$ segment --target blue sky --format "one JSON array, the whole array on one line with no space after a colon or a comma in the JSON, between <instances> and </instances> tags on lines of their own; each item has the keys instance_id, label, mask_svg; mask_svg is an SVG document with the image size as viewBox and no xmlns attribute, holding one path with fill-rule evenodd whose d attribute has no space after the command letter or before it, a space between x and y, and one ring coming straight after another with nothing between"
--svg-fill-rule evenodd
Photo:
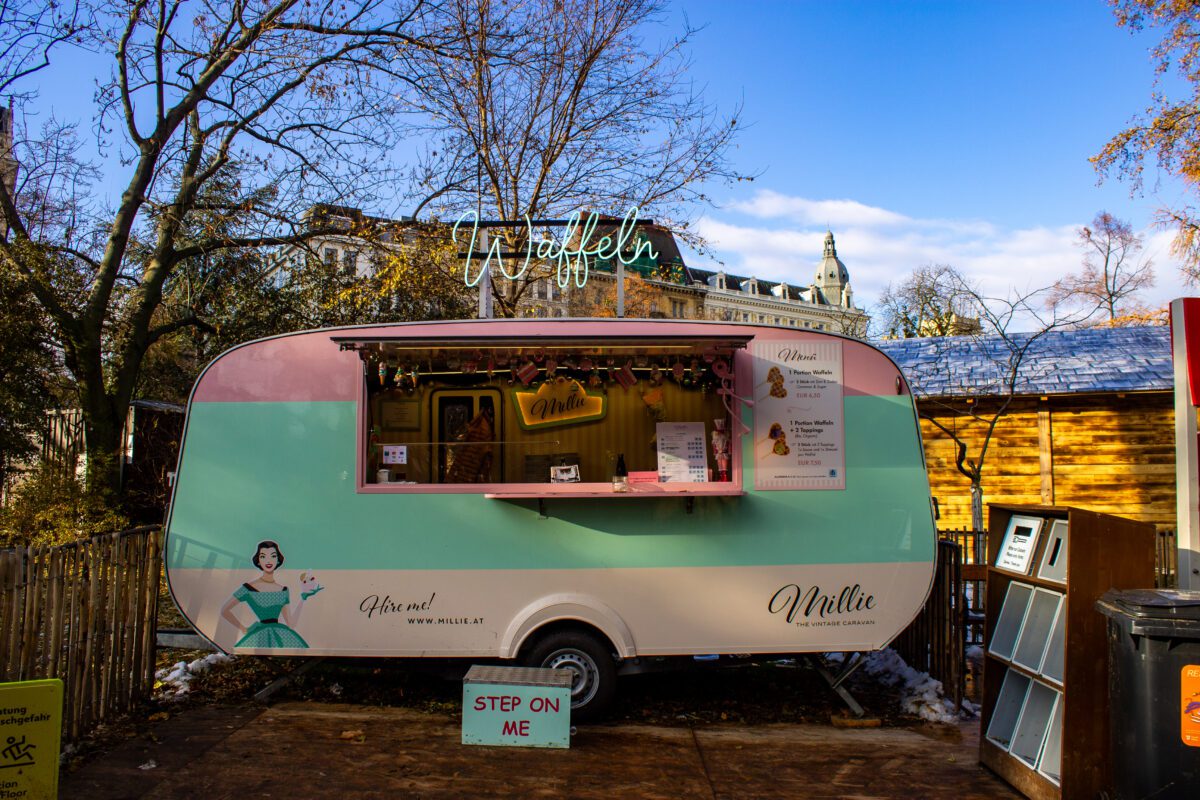
<instances>
[{"instance_id":1,"label":"blue sky","mask_svg":"<svg viewBox=\"0 0 1200 800\"><path fill-rule=\"evenodd\" d=\"M995 293L1037 288L1080 266L1074 231L1104 208L1144 230L1159 282L1146 298L1157 302L1197 292L1184 287L1167 249L1171 235L1150 228L1155 208L1178 201L1181 188L1169 178L1136 198L1116 179L1101 184L1087 159L1149 102L1155 74L1148 53L1156 34L1133 35L1117 27L1104 0L740 0L676 0L653 36L677 31L685 16L702 29L692 41L690 75L712 103L727 110L744 101L743 128L733 159L744 172L762 173L754 183L710 187L718 207L699 209L697 224L729 271L807 285L820 253L826 224L832 228L860 305L872 305L885 285L928 263L951 263ZM95 74L108 71L108 61L76 54L42 76L39 111L70 119L89 110ZM696 256L698 266L716 266Z\"/></svg>"},{"instance_id":2,"label":"blue sky","mask_svg":"<svg viewBox=\"0 0 1200 800\"><path fill-rule=\"evenodd\" d=\"M1117 29L1109 6L1101 0L1038 2L830 0L793 2L680 0L674 13L704 27L692 43L693 74L712 102L728 108L743 98L747 124L734 158L745 171L764 171L755 183L713 188L720 207L706 210L698 223L730 270L805 283L819 255L826 222L832 227L860 302L872 303L883 286L924 263L950 262L998 293L1010 286L1035 289L1078 267L1081 254L1073 242L1075 230L1103 208L1145 229L1157 207L1177 199L1180 187L1170 179L1132 199L1127 185L1112 179L1099 186L1088 158L1149 103L1154 75L1148 52L1156 37ZM1167 249L1169 234L1147 229L1148 249L1156 264L1158 283L1150 297L1163 300L1185 293Z\"/></svg>"}]
</instances>

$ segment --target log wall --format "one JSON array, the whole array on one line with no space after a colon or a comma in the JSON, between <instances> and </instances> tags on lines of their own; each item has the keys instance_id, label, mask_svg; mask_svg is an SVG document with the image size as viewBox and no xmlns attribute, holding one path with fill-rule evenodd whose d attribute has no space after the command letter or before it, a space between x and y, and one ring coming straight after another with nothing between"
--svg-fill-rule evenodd
<instances>
[{"instance_id":1,"label":"log wall","mask_svg":"<svg viewBox=\"0 0 1200 800\"><path fill-rule=\"evenodd\" d=\"M1169 391L1120 395L1056 396L1045 398L1018 398L998 424L986 456L983 477L984 503L1067 505L1153 523L1161 530L1176 528L1175 458L1173 400ZM922 430L932 492L941 509L940 528L970 527L970 481L955 468L956 449L951 438L923 418ZM925 399L918 402L922 417L929 415L964 438L968 445L967 458L976 458L986 425L968 416L964 400ZM984 412L988 411L987 399L979 401Z\"/></svg>"}]
</instances>

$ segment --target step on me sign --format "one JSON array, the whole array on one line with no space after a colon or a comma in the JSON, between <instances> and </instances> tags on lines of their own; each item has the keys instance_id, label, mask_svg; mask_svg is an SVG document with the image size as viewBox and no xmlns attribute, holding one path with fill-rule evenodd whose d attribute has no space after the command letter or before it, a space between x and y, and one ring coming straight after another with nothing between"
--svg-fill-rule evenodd
<instances>
[{"instance_id":1,"label":"step on me sign","mask_svg":"<svg viewBox=\"0 0 1200 800\"><path fill-rule=\"evenodd\" d=\"M615 233L595 237L602 218L595 212L585 215L580 211L573 212L564 222L534 222L526 214L523 219L526 244L524 258L517 270L510 272L505 263L500 238L488 239L486 227L521 227L521 222L497 223L482 223L476 210L461 214L452 229L452 240L458 244L460 228L470 227L469 239L464 233L467 249L464 259L464 282L469 287L480 286L480 318L491 318L491 282L494 269L509 280L518 280L524 276L535 258L553 265L556 283L562 290L572 283L580 288L587 284L591 260L610 260L615 264L618 296L618 316L624 316L624 267L642 257L657 259L659 255L650 242L637 237L639 209L633 205L621 220ZM552 226L564 227L560 239L546 238L535 243L534 228ZM473 265L480 253L485 253L481 264Z\"/></svg>"},{"instance_id":2,"label":"step on me sign","mask_svg":"<svg viewBox=\"0 0 1200 800\"><path fill-rule=\"evenodd\" d=\"M463 680L462 743L466 745L479 745L563 748L569 748L572 675L571 670L473 665Z\"/></svg>"}]
</instances>

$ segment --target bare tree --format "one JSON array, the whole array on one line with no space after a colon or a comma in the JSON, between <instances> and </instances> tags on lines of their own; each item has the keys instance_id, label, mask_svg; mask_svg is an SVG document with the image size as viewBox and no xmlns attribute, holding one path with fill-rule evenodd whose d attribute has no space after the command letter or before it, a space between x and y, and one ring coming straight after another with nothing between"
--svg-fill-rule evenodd
<instances>
[{"instance_id":1,"label":"bare tree","mask_svg":"<svg viewBox=\"0 0 1200 800\"><path fill-rule=\"evenodd\" d=\"M422 193L415 214L431 208L444 217L478 209L482 216L506 220L561 218L577 209L621 216L634 205L686 238L687 204L707 200L701 189L705 180L742 178L725 159L738 125L737 112L725 118L704 102L688 78L684 48L693 31L689 28L660 46L653 45L654 23L664 15L665 0L450 0L455 35L466 44L463 60L428 59L429 81L422 84L432 141L418 176ZM499 313L512 316L531 283L549 276L544 267L495 285ZM514 254L524 250L527 230L493 229Z\"/></svg>"},{"instance_id":2,"label":"bare tree","mask_svg":"<svg viewBox=\"0 0 1200 800\"><path fill-rule=\"evenodd\" d=\"M455 46L455 33L433 19L440 7L416 0L277 0L273 2L150 0L94 5L88 16L39 14L42 3L13 1L0 6L0 86L16 92L50 61L56 47L82 46L112 57L112 74L99 87L94 119L103 145L116 151L126 186L111 209L92 201L93 176L71 139L72 128L17 142L24 178L12 193L0 185L0 209L8 229L0 240L0 258L21 276L53 322L84 414L91 487L115 486L119 433L147 350L163 336L203 322L192 310L163 307L163 298L181 264L225 251L296 242L335 231L318 218L301 221L300 211L316 198L369 197L372 188L393 179L381 166L399 138L397 123L410 89L432 61L424 55Z\"/></svg>"},{"instance_id":3,"label":"bare tree","mask_svg":"<svg viewBox=\"0 0 1200 800\"><path fill-rule=\"evenodd\" d=\"M920 266L898 284L889 284L885 289L876 308L876 322L885 338L906 338L955 335L979 332L978 294L954 267L942 264Z\"/></svg>"},{"instance_id":4,"label":"bare tree","mask_svg":"<svg viewBox=\"0 0 1200 800\"><path fill-rule=\"evenodd\" d=\"M951 295L975 310L980 325L972 335L934 338L908 375L918 397L919 414L954 442L956 468L970 483L972 523L975 530L983 530L983 497L982 482L989 451L997 426L1023 387L1042 372L1054 368L1050 363L1034 363L1030 356L1039 341L1055 330L1076 325L1087 313L1066 314L1058 306L1046 311L1045 299L1048 289L997 297L988 296L949 267L945 286ZM982 433L969 438L964 428L943 421L947 411L950 418L961 418L982 428ZM1029 332L1017 332L1017 325L1030 327ZM951 386L950 390L935 390L934 387Z\"/></svg>"},{"instance_id":5,"label":"bare tree","mask_svg":"<svg viewBox=\"0 0 1200 800\"><path fill-rule=\"evenodd\" d=\"M1137 292L1154 284L1153 264L1150 260L1140 257L1144 245L1142 236L1136 233L1128 222L1117 218L1104 210L1095 216L1091 226L1083 226L1078 231L1078 243L1084 251L1082 271L1062 278L1050 289L1049 302L1054 305L1075 304L1100 309L1108 325L1117 324L1121 318L1133 316L1140 318L1148 310L1134 299Z\"/></svg>"}]
</instances>

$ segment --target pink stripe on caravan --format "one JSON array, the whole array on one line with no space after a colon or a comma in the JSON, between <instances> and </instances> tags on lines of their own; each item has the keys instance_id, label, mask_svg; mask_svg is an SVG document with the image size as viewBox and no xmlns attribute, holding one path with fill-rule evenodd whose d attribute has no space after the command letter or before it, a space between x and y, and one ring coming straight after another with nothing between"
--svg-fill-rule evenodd
<instances>
[{"instance_id":1,"label":"pink stripe on caravan","mask_svg":"<svg viewBox=\"0 0 1200 800\"><path fill-rule=\"evenodd\" d=\"M525 319L430 322L331 329L284 336L250 343L226 352L205 369L195 389L193 402L208 402L356 401L363 371L357 354L341 351L333 338L468 338L511 337L528 338L533 345L541 337L602 338L608 336L636 336L653 340L657 336L686 336L710 338L753 336L762 339L803 339L825 338L819 333L763 326L662 320L530 320ZM844 354L845 394L850 395L896 395L896 368L882 353L860 342L845 339Z\"/></svg>"},{"instance_id":2,"label":"pink stripe on caravan","mask_svg":"<svg viewBox=\"0 0 1200 800\"><path fill-rule=\"evenodd\" d=\"M901 374L898 367L882 352L864 343L856 341L847 341L843 347L843 376L845 396L895 396L899 394L910 395L911 391L906 378L901 381L900 391L897 390L896 380Z\"/></svg>"},{"instance_id":3,"label":"pink stripe on caravan","mask_svg":"<svg viewBox=\"0 0 1200 800\"><path fill-rule=\"evenodd\" d=\"M351 352L340 352L327 331L286 336L247 344L226 352L211 364L201 376L193 393L193 402L355 401L362 370L358 356Z\"/></svg>"}]
</instances>

